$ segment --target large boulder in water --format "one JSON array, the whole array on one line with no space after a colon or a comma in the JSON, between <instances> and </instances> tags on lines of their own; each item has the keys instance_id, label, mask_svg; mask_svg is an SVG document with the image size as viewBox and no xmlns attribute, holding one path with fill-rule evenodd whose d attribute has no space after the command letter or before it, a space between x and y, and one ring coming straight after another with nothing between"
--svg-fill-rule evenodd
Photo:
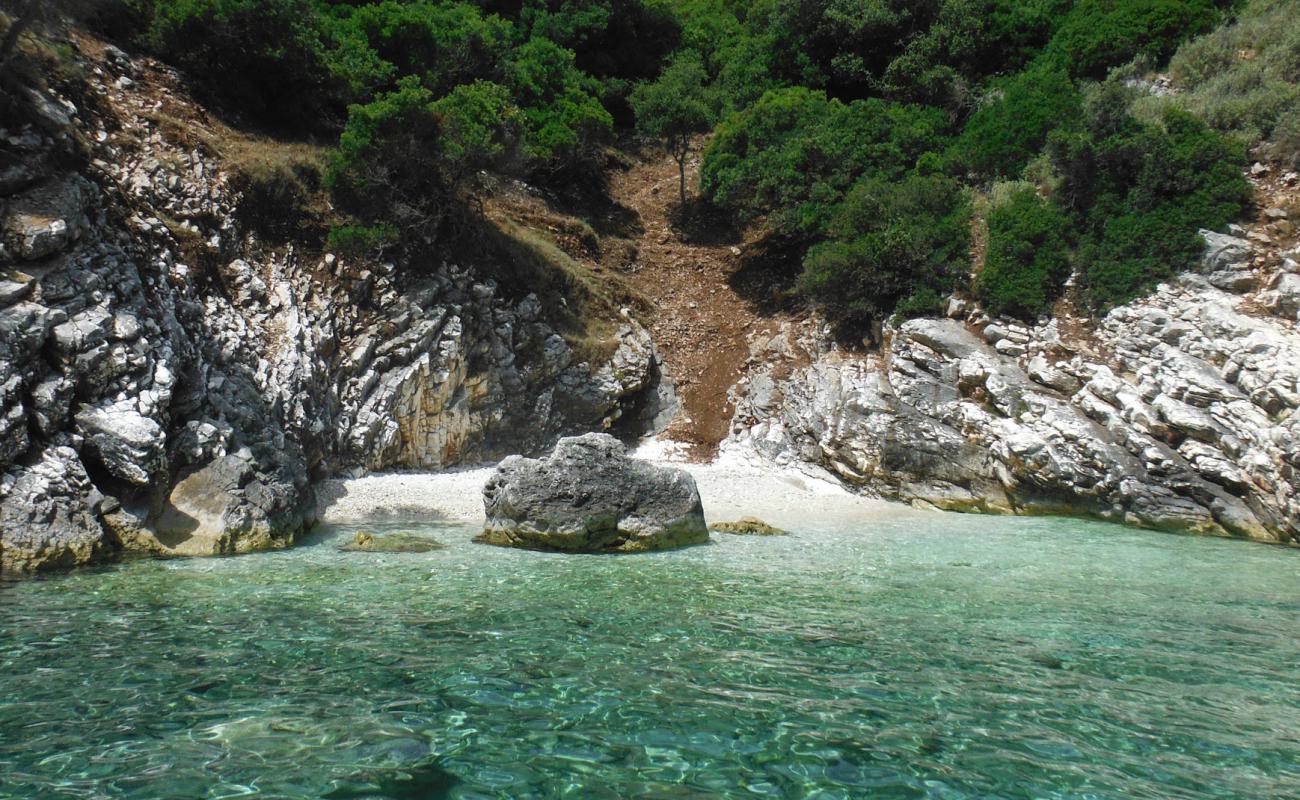
<instances>
[{"instance_id":1,"label":"large boulder in water","mask_svg":"<svg viewBox=\"0 0 1300 800\"><path fill-rule=\"evenodd\" d=\"M487 523L478 541L504 546L582 552L638 552L673 548L706 542L708 538L700 497L693 478L684 470L662 467L628 457L620 441L603 433L561 439L550 455L536 460L513 455L503 460L483 489Z\"/></svg>"}]
</instances>

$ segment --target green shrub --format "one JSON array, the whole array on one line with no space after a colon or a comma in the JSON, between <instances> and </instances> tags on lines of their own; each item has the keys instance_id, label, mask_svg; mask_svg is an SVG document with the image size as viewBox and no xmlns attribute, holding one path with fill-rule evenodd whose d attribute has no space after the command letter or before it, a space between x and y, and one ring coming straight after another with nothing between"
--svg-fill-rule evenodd
<instances>
[{"instance_id":1,"label":"green shrub","mask_svg":"<svg viewBox=\"0 0 1300 800\"><path fill-rule=\"evenodd\" d=\"M514 42L516 34L513 24L495 15L486 15L469 3L384 0L380 2L341 7L332 34L339 41L361 40L383 66L374 71L376 80L386 77L414 75L437 96L442 96L458 85L482 78L496 78Z\"/></svg>"},{"instance_id":2,"label":"green shrub","mask_svg":"<svg viewBox=\"0 0 1300 800\"><path fill-rule=\"evenodd\" d=\"M1038 66L993 85L984 104L971 116L954 148L954 158L966 170L985 179L1018 175L1041 150L1051 130L1077 120L1081 106L1081 96L1066 72L1050 66Z\"/></svg>"},{"instance_id":3,"label":"green shrub","mask_svg":"<svg viewBox=\"0 0 1300 800\"><path fill-rule=\"evenodd\" d=\"M858 334L895 312L905 316L937 312L941 297L953 289L969 264L969 205L961 185L945 176L911 174L899 182L870 178L859 181L836 211L829 232L835 238L812 247L805 256L798 284L800 290L820 304L843 334Z\"/></svg>"},{"instance_id":4,"label":"green shrub","mask_svg":"<svg viewBox=\"0 0 1300 800\"><path fill-rule=\"evenodd\" d=\"M539 172L562 173L590 166L599 148L612 137L613 118L598 100L599 83L577 69L573 53L546 39L535 38L515 51L507 79L519 107L526 134L525 153Z\"/></svg>"},{"instance_id":5,"label":"green shrub","mask_svg":"<svg viewBox=\"0 0 1300 800\"><path fill-rule=\"evenodd\" d=\"M663 60L680 42L680 29L670 3L659 0L525 0L520 11L521 22L532 37L543 37L573 52L579 69L599 79L614 78L628 80L653 78L659 71Z\"/></svg>"},{"instance_id":6,"label":"green shrub","mask_svg":"<svg viewBox=\"0 0 1300 800\"><path fill-rule=\"evenodd\" d=\"M1300 15L1290 0L1254 0L1246 4L1234 21L1183 45L1170 62L1170 73L1184 91L1174 99L1177 105L1192 112L1220 131L1238 134L1251 141L1270 140L1272 154L1282 160L1300 161L1300 146L1295 145L1293 116L1300 103Z\"/></svg>"},{"instance_id":7,"label":"green shrub","mask_svg":"<svg viewBox=\"0 0 1300 800\"><path fill-rule=\"evenodd\" d=\"M1020 189L988 215L988 242L984 265L974 285L974 291L989 312L996 315L1007 314L1031 320L1048 310L1069 274L1069 222L1063 213L1053 205L1041 199L1033 189Z\"/></svg>"},{"instance_id":8,"label":"green shrub","mask_svg":"<svg viewBox=\"0 0 1300 800\"><path fill-rule=\"evenodd\" d=\"M908 170L922 153L938 148L945 119L942 111L872 99L844 104L828 98L824 93L796 87L769 93L748 110L731 116L719 126L703 157L700 188L707 198L750 219L766 214L776 231L815 237L827 227L836 206L854 181L865 175L894 179Z\"/></svg>"},{"instance_id":9,"label":"green shrub","mask_svg":"<svg viewBox=\"0 0 1300 800\"><path fill-rule=\"evenodd\" d=\"M403 239L433 240L454 199L455 188L445 171L440 119L432 108L432 93L414 75L401 80L398 89L381 96L370 104L350 106L346 125L325 177L341 209L355 216L365 227L381 226L395 228Z\"/></svg>"},{"instance_id":10,"label":"green shrub","mask_svg":"<svg viewBox=\"0 0 1300 800\"><path fill-rule=\"evenodd\" d=\"M327 245L330 250L345 256L360 258L373 258L378 256L384 251L397 244L400 238L398 230L392 226L376 225L371 226L351 224L334 227L329 231Z\"/></svg>"},{"instance_id":11,"label":"green shrub","mask_svg":"<svg viewBox=\"0 0 1300 800\"><path fill-rule=\"evenodd\" d=\"M1109 70L1141 56L1155 63L1163 63L1184 39L1210 30L1219 16L1213 0L1079 0L1064 20L1048 48L1048 52L1060 65L1069 69L1074 76L1103 79Z\"/></svg>"},{"instance_id":12,"label":"green shrub","mask_svg":"<svg viewBox=\"0 0 1300 800\"><path fill-rule=\"evenodd\" d=\"M1242 172L1246 162L1242 146L1212 131L1188 113L1169 109L1159 125L1142 125L1127 112L1127 92L1113 84L1107 84L1089 100L1083 130L1053 135L1048 148L1062 177L1059 197L1063 207L1070 209L1082 237L1078 263L1084 286L1094 306L1104 308L1127 301L1162 278L1196 265L1201 251L1198 228L1220 229L1250 206L1251 189Z\"/></svg>"},{"instance_id":13,"label":"green shrub","mask_svg":"<svg viewBox=\"0 0 1300 800\"><path fill-rule=\"evenodd\" d=\"M443 168L453 182L462 180L471 172L494 167L510 160L517 146L521 131L520 113L506 87L485 80L458 86L430 107L442 121Z\"/></svg>"},{"instance_id":14,"label":"green shrub","mask_svg":"<svg viewBox=\"0 0 1300 800\"><path fill-rule=\"evenodd\" d=\"M140 36L149 47L190 74L204 91L227 107L289 130L314 129L337 102L339 93L326 62L325 23L312 0L136 0L150 26Z\"/></svg>"}]
</instances>

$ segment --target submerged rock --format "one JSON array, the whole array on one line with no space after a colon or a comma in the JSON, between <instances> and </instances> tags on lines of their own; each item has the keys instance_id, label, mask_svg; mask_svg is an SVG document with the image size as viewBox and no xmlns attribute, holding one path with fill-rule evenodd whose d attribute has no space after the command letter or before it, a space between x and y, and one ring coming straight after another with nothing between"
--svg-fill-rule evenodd
<instances>
[{"instance_id":1,"label":"submerged rock","mask_svg":"<svg viewBox=\"0 0 1300 800\"><path fill-rule=\"evenodd\" d=\"M487 524L478 541L503 546L583 552L636 552L667 549L706 542L708 538L700 497L693 478L683 470L657 466L628 457L620 441L603 433L561 439L550 455L536 460L513 455L502 461L483 489Z\"/></svg>"},{"instance_id":2,"label":"submerged rock","mask_svg":"<svg viewBox=\"0 0 1300 800\"><path fill-rule=\"evenodd\" d=\"M709 526L710 531L740 535L760 535L764 536L777 535L788 535L789 532L775 527L755 517L745 516L734 522L715 522Z\"/></svg>"},{"instance_id":3,"label":"submerged rock","mask_svg":"<svg viewBox=\"0 0 1300 800\"><path fill-rule=\"evenodd\" d=\"M434 540L417 534L404 532L376 536L364 531L358 531L352 541L340 546L339 550L349 552L415 553L445 549L446 545Z\"/></svg>"}]
</instances>

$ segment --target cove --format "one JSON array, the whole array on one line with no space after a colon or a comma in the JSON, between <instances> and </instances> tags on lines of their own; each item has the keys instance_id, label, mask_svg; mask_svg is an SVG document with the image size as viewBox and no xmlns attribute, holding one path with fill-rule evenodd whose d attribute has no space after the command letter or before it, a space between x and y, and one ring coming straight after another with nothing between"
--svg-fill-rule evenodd
<instances>
[{"instance_id":1,"label":"cove","mask_svg":"<svg viewBox=\"0 0 1300 800\"><path fill-rule=\"evenodd\" d=\"M0 585L0 798L579 798L1281 798L1300 787L1300 550L1160 534L1083 521L900 512L874 519L818 521L813 511L789 538L714 536L714 544L649 555L579 556L516 551L473 544L474 527L454 522L420 527L449 547L420 554L339 553L356 530L412 530L410 519L324 527L295 549L226 559L140 561Z\"/></svg>"}]
</instances>

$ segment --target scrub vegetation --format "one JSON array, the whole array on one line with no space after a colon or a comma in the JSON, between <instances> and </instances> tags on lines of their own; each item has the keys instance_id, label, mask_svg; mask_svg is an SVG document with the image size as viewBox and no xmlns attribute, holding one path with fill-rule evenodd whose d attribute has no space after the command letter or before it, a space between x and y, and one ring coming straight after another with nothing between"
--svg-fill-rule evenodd
<instances>
[{"instance_id":1,"label":"scrub vegetation","mask_svg":"<svg viewBox=\"0 0 1300 800\"><path fill-rule=\"evenodd\" d=\"M679 166L681 208L781 242L780 279L802 300L821 309L848 339L862 339L894 315L933 314L951 291L972 291L994 311L1034 319L1069 291L1077 306L1099 312L1130 299L1198 258L1200 228L1221 229L1249 209L1248 158L1300 160L1300 18L1287 0L416 0L104 0L89 15L90 25L181 67L221 112L254 128L331 148L316 178L291 169L263 170L256 187L268 207L305 206L304 191L328 192L333 206L331 246L374 255L453 244L484 229L473 223L483 174L523 180L554 197L600 196L619 162L609 148L638 135L668 150ZM973 258L971 231L988 226L987 252ZM687 186L688 159L700 157L698 186ZM996 185L1020 187L991 202Z\"/></svg>"}]
</instances>

